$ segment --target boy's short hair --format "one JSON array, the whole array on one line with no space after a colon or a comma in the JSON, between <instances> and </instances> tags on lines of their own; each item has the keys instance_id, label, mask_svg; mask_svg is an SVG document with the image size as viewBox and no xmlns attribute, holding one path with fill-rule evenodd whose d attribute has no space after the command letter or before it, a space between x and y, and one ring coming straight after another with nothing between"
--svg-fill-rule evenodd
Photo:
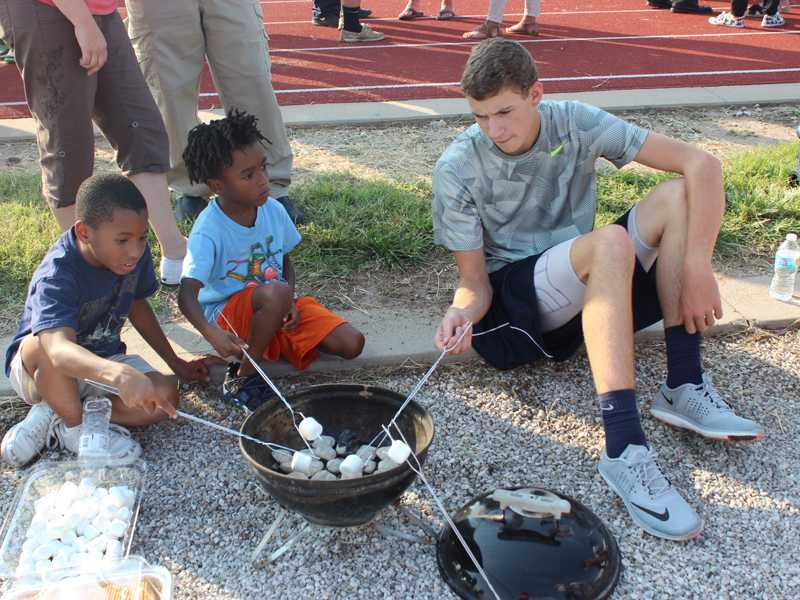
<instances>
[{"instance_id":1,"label":"boy's short hair","mask_svg":"<svg viewBox=\"0 0 800 600\"><path fill-rule=\"evenodd\" d=\"M202 123L194 127L189 133L186 147L183 153L183 158L191 183L205 183L210 179L221 179L224 170L233 164L233 153L256 143L270 142L259 130L257 126L258 118L243 111L231 109L223 119L214 120L207 124Z\"/></svg>"},{"instance_id":2,"label":"boy's short hair","mask_svg":"<svg viewBox=\"0 0 800 600\"><path fill-rule=\"evenodd\" d=\"M122 175L109 173L91 176L80 185L76 197L76 218L90 227L97 228L100 224L113 221L113 212L117 209L125 209L140 213L147 210L146 202L138 188L128 179Z\"/></svg>"},{"instance_id":3,"label":"boy's short hair","mask_svg":"<svg viewBox=\"0 0 800 600\"><path fill-rule=\"evenodd\" d=\"M505 88L514 88L525 94L538 79L538 74L535 62L529 52L518 42L499 37L486 40L474 47L469 57L463 73L461 83L464 94L480 102L499 93Z\"/></svg>"}]
</instances>

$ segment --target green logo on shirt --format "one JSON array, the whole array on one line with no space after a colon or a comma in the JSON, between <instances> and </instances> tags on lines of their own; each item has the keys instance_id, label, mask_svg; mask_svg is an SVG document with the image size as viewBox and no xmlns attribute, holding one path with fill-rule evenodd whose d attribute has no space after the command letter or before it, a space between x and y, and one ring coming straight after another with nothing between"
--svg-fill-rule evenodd
<instances>
[{"instance_id":1,"label":"green logo on shirt","mask_svg":"<svg viewBox=\"0 0 800 600\"><path fill-rule=\"evenodd\" d=\"M565 146L566 142L567 141L564 141L551 151L549 151L549 155L554 157L561 153Z\"/></svg>"}]
</instances>

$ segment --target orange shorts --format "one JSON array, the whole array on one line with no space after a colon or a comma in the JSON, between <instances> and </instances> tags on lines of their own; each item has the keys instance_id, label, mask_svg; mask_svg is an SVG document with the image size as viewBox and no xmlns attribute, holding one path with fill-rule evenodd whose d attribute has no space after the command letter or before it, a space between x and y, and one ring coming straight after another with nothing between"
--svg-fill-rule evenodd
<instances>
[{"instance_id":1,"label":"orange shorts","mask_svg":"<svg viewBox=\"0 0 800 600\"><path fill-rule=\"evenodd\" d=\"M282 357L299 370L307 368L321 354L315 348L337 327L348 322L322 305L315 299L309 296L302 296L295 300L300 317L297 327L291 332L280 330L273 336L264 352L263 357L270 361L275 361ZM222 318L222 313L230 322L236 333L246 340L253 313L251 296L257 286L248 287L229 298L224 307L221 315L217 317L217 324L224 330L232 330Z\"/></svg>"}]
</instances>

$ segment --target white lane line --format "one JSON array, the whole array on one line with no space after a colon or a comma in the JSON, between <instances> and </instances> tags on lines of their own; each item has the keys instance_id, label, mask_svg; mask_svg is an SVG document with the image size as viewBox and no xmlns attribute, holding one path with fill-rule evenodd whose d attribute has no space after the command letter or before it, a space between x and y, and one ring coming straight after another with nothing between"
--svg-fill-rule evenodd
<instances>
[{"instance_id":1,"label":"white lane line","mask_svg":"<svg viewBox=\"0 0 800 600\"><path fill-rule=\"evenodd\" d=\"M644 9L614 10L584 11L560 11L542 12L540 16L547 16L597 14L604 14L637 13L646 12L655 13L654 9ZM285 25L306 24L310 23L310 17L309 19L298 21L270 21L264 22L264 26ZM370 17L360 20L371 22L394 22L401 23L396 16L391 17ZM479 18L484 19L486 14L464 15L459 14L454 21ZM436 21L436 16L425 16L414 21ZM515 17L522 16L524 13L518 13L506 12L503 17Z\"/></svg>"},{"instance_id":2,"label":"white lane line","mask_svg":"<svg viewBox=\"0 0 800 600\"><path fill-rule=\"evenodd\" d=\"M612 74L543 78L539 78L543 82L561 82L598 80L651 79L681 77L703 77L733 75L744 75L794 73L800 73L800 67L770 69L701 71L665 73L623 74L616 75ZM459 87L460 81L450 82L418 83L412 84L390 84L355 86L305 88L286 90L275 90L276 95L285 94L345 92L357 91L443 87ZM25 106L26 102L0 102L0 107ZM206 92L198 94L201 97L218 97L217 92Z\"/></svg>"},{"instance_id":3,"label":"white lane line","mask_svg":"<svg viewBox=\"0 0 800 600\"><path fill-rule=\"evenodd\" d=\"M515 40L524 45L533 44L545 44L573 42L628 41L639 40L708 38L760 36L771 35L795 35L800 34L800 30L778 31L731 32L686 34L644 35L628 35L589 37L574 37L548 38L525 40ZM354 46L338 46L283 49L279 48L269 50L271 54L285 54L342 51L407 48L447 47L458 46L471 47L481 42L464 41L462 42L403 43L397 44L382 44Z\"/></svg>"}]
</instances>

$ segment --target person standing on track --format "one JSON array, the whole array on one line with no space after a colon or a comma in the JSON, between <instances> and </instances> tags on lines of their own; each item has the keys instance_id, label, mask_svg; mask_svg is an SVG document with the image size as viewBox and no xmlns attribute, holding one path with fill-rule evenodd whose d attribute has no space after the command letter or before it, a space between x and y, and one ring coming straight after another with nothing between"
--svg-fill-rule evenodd
<instances>
[{"instance_id":1,"label":"person standing on track","mask_svg":"<svg viewBox=\"0 0 800 600\"><path fill-rule=\"evenodd\" d=\"M486 20L473 30L462 34L462 38L473 40L481 40L500 36L500 27L502 23L506 4L506 0L490 0L488 12ZM541 12L540 0L525 0L523 17L518 23L505 29L506 33L513 35L537 36L539 31L535 21Z\"/></svg>"},{"instance_id":2,"label":"person standing on track","mask_svg":"<svg viewBox=\"0 0 800 600\"><path fill-rule=\"evenodd\" d=\"M462 76L462 86L477 123L458 136L438 161L433 174L432 216L435 242L454 252L459 278L453 300L436 330L435 345L460 355L472 346L492 367L506 369L530 364L544 357L566 361L584 341L605 430L605 446L597 469L613 491L621 497L634 522L652 535L673 540L687 540L700 534L703 521L662 472L640 423L635 390L633 332L663 319L666 343L667 378L655 395L651 410L655 418L715 440L760 439L765 434L759 424L736 415L703 371L700 352L701 332L722 316L720 295L712 269L712 254L725 206L721 164L711 154L685 143L651 132L584 103L543 101L544 90L529 52L516 42L495 37L474 47ZM631 161L683 176L660 183L613 224L594 229L597 198L595 163L602 156L619 167Z\"/></svg>"},{"instance_id":3,"label":"person standing on track","mask_svg":"<svg viewBox=\"0 0 800 600\"><path fill-rule=\"evenodd\" d=\"M784 19L780 12L780 0L767 0L763 5L759 4L755 4L748 9L748 0L732 0L730 12L723 12L709 19L709 24L734 28L744 28L744 21L746 13L755 16L762 14L761 28L770 28L781 27L786 24Z\"/></svg>"},{"instance_id":4,"label":"person standing on track","mask_svg":"<svg viewBox=\"0 0 800 600\"><path fill-rule=\"evenodd\" d=\"M117 9L117 0L0 0L0 38L4 39L15 56L23 80L28 107L36 122L43 194L63 232L75 224L75 202L79 185L92 175L94 166L94 121L115 149L117 165L140 191L146 200L150 222L162 248L161 281L168 284L178 284L187 240L180 234L172 214L165 174L169 167L167 138L161 117L139 69Z\"/></svg>"},{"instance_id":5,"label":"person standing on track","mask_svg":"<svg viewBox=\"0 0 800 600\"><path fill-rule=\"evenodd\" d=\"M283 204L293 221L302 222L302 215L288 196L292 170L293 154L272 85L268 40L260 1L244 0L126 0L128 15L128 31L142 71L164 120L169 138L170 171L168 175L170 187L181 195L176 210L178 219L193 221L206 205L210 192L206 184L191 184L182 157L189 131L199 123L197 108L200 79L206 58L223 105L226 109L237 108L257 116L262 131L269 141L266 150L270 176L271 195Z\"/></svg>"}]
</instances>

